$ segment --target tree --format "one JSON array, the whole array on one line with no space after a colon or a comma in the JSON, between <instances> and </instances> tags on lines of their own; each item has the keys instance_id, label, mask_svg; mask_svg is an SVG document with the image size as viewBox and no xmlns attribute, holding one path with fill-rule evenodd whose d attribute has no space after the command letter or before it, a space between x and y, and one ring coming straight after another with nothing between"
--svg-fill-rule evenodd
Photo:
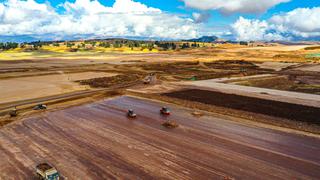
<instances>
[{"instance_id":1,"label":"tree","mask_svg":"<svg viewBox=\"0 0 320 180\"><path fill-rule=\"evenodd\" d=\"M152 43L150 43L146 46L148 46L149 51L152 51L154 47L154 44Z\"/></svg>"},{"instance_id":2,"label":"tree","mask_svg":"<svg viewBox=\"0 0 320 180\"><path fill-rule=\"evenodd\" d=\"M66 45L69 49L70 48L76 44L68 42L67 41Z\"/></svg>"},{"instance_id":3,"label":"tree","mask_svg":"<svg viewBox=\"0 0 320 180\"><path fill-rule=\"evenodd\" d=\"M0 49L5 50L14 49L18 47L20 45L17 43L12 42L8 42L6 43L0 43Z\"/></svg>"},{"instance_id":4,"label":"tree","mask_svg":"<svg viewBox=\"0 0 320 180\"><path fill-rule=\"evenodd\" d=\"M191 47L190 46L189 43L183 43L182 48L182 49L186 49Z\"/></svg>"}]
</instances>

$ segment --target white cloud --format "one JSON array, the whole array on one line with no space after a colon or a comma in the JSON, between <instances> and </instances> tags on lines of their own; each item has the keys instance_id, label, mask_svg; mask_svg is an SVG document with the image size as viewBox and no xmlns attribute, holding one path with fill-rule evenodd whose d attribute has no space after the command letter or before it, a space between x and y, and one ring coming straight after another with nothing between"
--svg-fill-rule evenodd
<instances>
[{"instance_id":1,"label":"white cloud","mask_svg":"<svg viewBox=\"0 0 320 180\"><path fill-rule=\"evenodd\" d=\"M238 40L299 40L316 38L320 37L320 23L318 20L320 16L320 7L316 7L314 8L299 8L289 12L273 16L269 19L264 21L258 20L251 20L240 17L232 26L234 34Z\"/></svg>"},{"instance_id":2,"label":"white cloud","mask_svg":"<svg viewBox=\"0 0 320 180\"><path fill-rule=\"evenodd\" d=\"M187 7L189 7L202 10L218 10L225 14L238 13L262 13L269 9L270 8L278 4L286 2L288 2L291 0L200 0L181 0L184 1Z\"/></svg>"},{"instance_id":3,"label":"white cloud","mask_svg":"<svg viewBox=\"0 0 320 180\"><path fill-rule=\"evenodd\" d=\"M193 13L192 15L195 21L195 23L200 23L207 22L211 16L211 14L207 12L202 12L204 13Z\"/></svg>"},{"instance_id":4,"label":"white cloud","mask_svg":"<svg viewBox=\"0 0 320 180\"><path fill-rule=\"evenodd\" d=\"M317 7L313 8L299 8L287 13L273 16L270 20L270 22L279 26L282 26L287 28L288 29L292 29L298 32L303 33L311 33L309 34L315 33L319 33L320 31L320 23L319 19L320 15L320 7Z\"/></svg>"},{"instance_id":5,"label":"white cloud","mask_svg":"<svg viewBox=\"0 0 320 180\"><path fill-rule=\"evenodd\" d=\"M149 37L172 38L191 38L198 36L199 26L191 19L182 17L164 12L156 8L148 7L141 3L130 0L116 0L112 7L104 6L96 0L77 0L74 2L67 1L58 7L64 9L63 13L58 13L57 10L46 3L38 3L33 0L8 0L0 4L0 35L22 35L47 36L47 34L56 34L57 37L62 36L86 36L88 35L96 37L123 36L140 36Z\"/></svg>"},{"instance_id":6,"label":"white cloud","mask_svg":"<svg viewBox=\"0 0 320 180\"><path fill-rule=\"evenodd\" d=\"M282 40L286 39L278 32L274 30L272 26L266 21L255 20L251 20L241 17L232 25L233 33L237 40L247 41L256 40L263 40L267 41L274 40Z\"/></svg>"}]
</instances>

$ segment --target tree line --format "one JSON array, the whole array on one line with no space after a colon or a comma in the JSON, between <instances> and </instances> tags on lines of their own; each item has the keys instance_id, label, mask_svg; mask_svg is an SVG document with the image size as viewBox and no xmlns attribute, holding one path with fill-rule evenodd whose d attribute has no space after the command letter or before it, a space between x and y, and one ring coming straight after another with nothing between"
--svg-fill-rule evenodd
<instances>
[{"instance_id":1,"label":"tree line","mask_svg":"<svg viewBox=\"0 0 320 180\"><path fill-rule=\"evenodd\" d=\"M114 48L128 47L132 49L137 48L141 48L141 50L145 49L149 49L150 51L155 48L157 48L163 50L175 50L179 49L198 48L200 47L199 43L194 42L192 43L185 42L183 43L178 42L154 41L146 41L126 40L122 40L121 39L117 40L92 41L85 41L79 44L77 44L77 49L84 48L87 44L91 44L93 48L97 46L107 48L113 47ZM76 45L75 42L66 42L60 41L54 42L38 41L34 41L36 42L23 43L19 44L14 42L0 43L0 50L5 50L14 49L19 47L24 48L28 46L26 45L32 45L33 49L38 49L45 45L61 46L60 45L61 42L69 48L73 48Z\"/></svg>"},{"instance_id":2,"label":"tree line","mask_svg":"<svg viewBox=\"0 0 320 180\"><path fill-rule=\"evenodd\" d=\"M7 42L5 43L0 43L0 49L3 50L8 50L17 48L19 45L18 43L11 42Z\"/></svg>"}]
</instances>

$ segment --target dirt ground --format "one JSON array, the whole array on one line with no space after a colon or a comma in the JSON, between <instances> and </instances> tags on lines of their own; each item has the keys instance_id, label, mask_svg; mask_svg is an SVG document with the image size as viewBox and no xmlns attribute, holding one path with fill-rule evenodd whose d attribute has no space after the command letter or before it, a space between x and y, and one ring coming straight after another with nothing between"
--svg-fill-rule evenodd
<instances>
[{"instance_id":1,"label":"dirt ground","mask_svg":"<svg viewBox=\"0 0 320 180\"><path fill-rule=\"evenodd\" d=\"M220 92L211 91L195 89L187 89L183 90L164 94L163 95L176 98L184 99L212 105L228 108L263 114L271 116L276 117L284 118L298 121L307 122L307 123L320 125L319 119L320 115L320 107L313 107L304 105L300 105L282 102L251 97L244 96L232 94L228 94Z\"/></svg>"},{"instance_id":2,"label":"dirt ground","mask_svg":"<svg viewBox=\"0 0 320 180\"><path fill-rule=\"evenodd\" d=\"M298 68L298 70L305 71L311 71L320 73L320 64L316 65L309 65L303 66L300 68Z\"/></svg>"},{"instance_id":3,"label":"dirt ground","mask_svg":"<svg viewBox=\"0 0 320 180\"><path fill-rule=\"evenodd\" d=\"M291 103L296 104L300 104L309 106L320 107L320 95L302 93L285 91L270 89L266 88L252 87L239 85L220 83L215 82L215 80L204 80L202 81L187 81L176 83L189 88L194 88L198 89L207 90L218 91L226 93L258 98L263 99L272 100Z\"/></svg>"},{"instance_id":4,"label":"dirt ground","mask_svg":"<svg viewBox=\"0 0 320 180\"><path fill-rule=\"evenodd\" d=\"M257 50L274 51L293 51L302 50L308 47L312 47L315 46L315 47L318 45L293 45L289 46L281 45L280 46L276 46L264 47L256 47L244 48L242 49L251 50Z\"/></svg>"},{"instance_id":5,"label":"dirt ground","mask_svg":"<svg viewBox=\"0 0 320 180\"><path fill-rule=\"evenodd\" d=\"M177 99L159 95L189 87L205 90L217 90L242 96L249 102L248 98L260 98L265 112L280 107L281 103L265 108L271 100L299 104L293 108L282 112L306 113L307 119L314 121L319 112L320 102L319 95L274 90L276 80L266 81L266 88L239 86L232 83L256 80L267 78L290 77L290 81L311 84L318 84L317 63L308 62L306 55L311 52L299 47L282 47L278 49L263 48L249 49L222 45L218 47L140 54L106 53L100 55L76 57L38 58L27 60L0 61L0 107L6 116L0 123L6 126L0 128L0 179L33 179L34 169L37 163L46 162L53 164L67 179L79 179L85 177L89 179L242 179L305 179L320 179L319 126L295 126L292 120L285 121L277 117L260 115L261 103L254 107L250 106L251 113L245 113L235 107L220 107L212 105L204 108L195 101L188 101L186 106L195 110L185 110ZM144 100L127 96L101 101L105 94L103 87L121 94L139 93L147 96L151 100ZM32 112L32 107L37 103L46 103L50 97L48 112ZM15 118L10 118L6 112L15 105L19 99L24 106L18 106L20 114ZM169 106L174 114L167 118L159 115L160 106ZM143 84L142 79L150 73L155 74L158 80L155 84ZM131 107L139 114L136 120L126 119L126 111ZM167 129L161 125L168 119L178 123L179 127L175 129ZM295 128L295 133L267 128L267 123L279 127ZM168 99L179 106L151 101L156 96ZM205 111L204 115L195 117L194 113L201 109ZM310 112L304 106L312 106L317 110ZM263 122L264 126L252 125L255 121ZM313 132L312 137L303 131ZM72 100L73 107L67 108ZM86 89L88 94L80 94ZM188 94L184 98L197 94ZM209 100L212 96L204 96ZM208 112L215 112L214 116ZM54 111L50 108L60 109Z\"/></svg>"},{"instance_id":6,"label":"dirt ground","mask_svg":"<svg viewBox=\"0 0 320 180\"><path fill-rule=\"evenodd\" d=\"M261 63L257 63L255 64L261 68L266 69L272 69L276 71L279 71L285 68L287 68L293 66L298 65L298 63L292 63L276 62L265 62Z\"/></svg>"},{"instance_id":7,"label":"dirt ground","mask_svg":"<svg viewBox=\"0 0 320 180\"><path fill-rule=\"evenodd\" d=\"M210 116L194 117L190 111L169 105L172 111L172 116L166 118L159 115L159 108L164 105L156 102L129 97L121 97L113 99L54 112L50 112L28 118L5 127L0 130L0 153L1 157L0 166L0 179L31 179L35 176L33 167L42 162L48 162L57 168L61 175L68 179L77 179L85 177L89 179L112 179L116 178L127 179L143 178L148 179L253 179L312 179L320 179L319 139L233 122L228 119L232 117L214 117ZM125 114L126 109L134 107L139 116L134 120L128 119ZM167 129L160 125L167 120L174 120L180 125L175 129Z\"/></svg>"},{"instance_id":8,"label":"dirt ground","mask_svg":"<svg viewBox=\"0 0 320 180\"><path fill-rule=\"evenodd\" d=\"M94 78L101 77L108 77L117 75L112 73L96 72L89 72L69 74L64 74L62 71L61 74L26 77L15 78L0 80L0 95L1 103L5 103L13 101L17 101L36 98L54 95L59 94L69 93L69 92L85 90L89 89L91 87L85 86L75 82L76 81Z\"/></svg>"},{"instance_id":9,"label":"dirt ground","mask_svg":"<svg viewBox=\"0 0 320 180\"><path fill-rule=\"evenodd\" d=\"M288 76L277 76L260 78L244 80L236 81L233 82L233 84L256 87L265 88L276 89L278 90L289 91L307 93L320 95L320 79L317 79L317 77L311 76L300 76L290 75Z\"/></svg>"}]
</instances>

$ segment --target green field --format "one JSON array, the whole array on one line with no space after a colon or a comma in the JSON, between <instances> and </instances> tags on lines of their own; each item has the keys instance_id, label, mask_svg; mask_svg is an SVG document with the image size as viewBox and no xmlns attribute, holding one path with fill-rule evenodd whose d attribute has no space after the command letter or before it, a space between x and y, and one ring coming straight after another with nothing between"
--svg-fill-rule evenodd
<instances>
[{"instance_id":1,"label":"green field","mask_svg":"<svg viewBox=\"0 0 320 180\"><path fill-rule=\"evenodd\" d=\"M308 58L320 58L320 53L311 53L313 54L309 54L305 57Z\"/></svg>"}]
</instances>

